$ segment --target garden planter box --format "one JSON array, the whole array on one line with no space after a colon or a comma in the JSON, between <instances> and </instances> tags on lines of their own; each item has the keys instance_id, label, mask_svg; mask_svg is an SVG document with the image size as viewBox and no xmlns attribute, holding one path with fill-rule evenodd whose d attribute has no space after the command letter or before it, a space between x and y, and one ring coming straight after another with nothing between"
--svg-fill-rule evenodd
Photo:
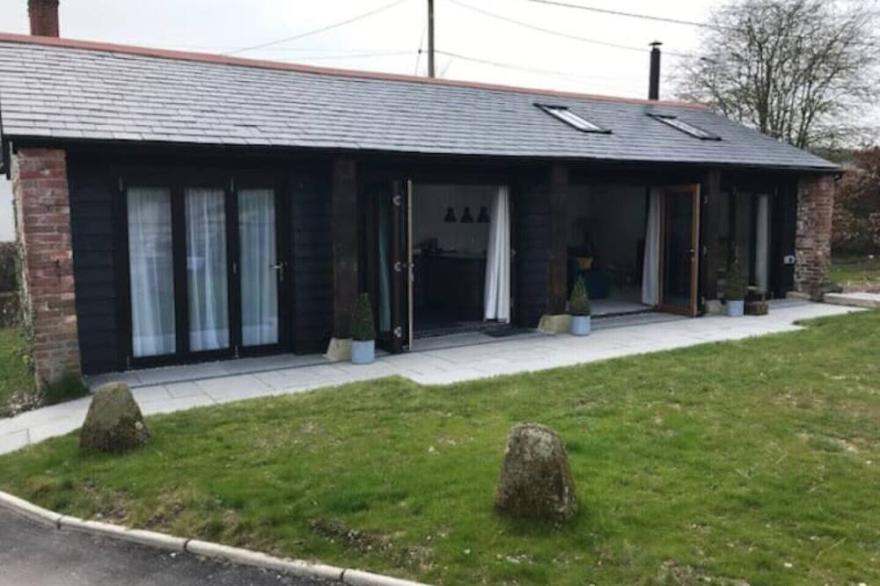
<instances>
[{"instance_id":1,"label":"garden planter box","mask_svg":"<svg viewBox=\"0 0 880 586\"><path fill-rule=\"evenodd\" d=\"M353 364L369 364L375 361L375 341L372 340L368 341L352 341L351 360Z\"/></svg>"},{"instance_id":2,"label":"garden planter box","mask_svg":"<svg viewBox=\"0 0 880 586\"><path fill-rule=\"evenodd\" d=\"M769 303L766 301L750 301L745 306L745 314L748 315L761 316L769 314Z\"/></svg>"},{"instance_id":3,"label":"garden planter box","mask_svg":"<svg viewBox=\"0 0 880 586\"><path fill-rule=\"evenodd\" d=\"M572 316L571 320L570 331L573 336L585 336L591 334L591 316Z\"/></svg>"},{"instance_id":4,"label":"garden planter box","mask_svg":"<svg viewBox=\"0 0 880 586\"><path fill-rule=\"evenodd\" d=\"M740 317L744 315L744 310L745 300L728 300L726 303L726 309L728 317Z\"/></svg>"}]
</instances>

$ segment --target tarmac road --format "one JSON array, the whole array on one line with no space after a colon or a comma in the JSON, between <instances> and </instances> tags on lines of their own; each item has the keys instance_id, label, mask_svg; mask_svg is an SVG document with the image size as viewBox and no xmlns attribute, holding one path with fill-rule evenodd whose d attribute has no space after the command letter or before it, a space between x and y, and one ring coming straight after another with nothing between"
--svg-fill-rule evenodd
<instances>
[{"instance_id":1,"label":"tarmac road","mask_svg":"<svg viewBox=\"0 0 880 586\"><path fill-rule=\"evenodd\" d=\"M0 586L88 586L101 585L124 586L181 586L209 584L213 586L331 586L332 583L283 575L276 572L200 558L186 553L175 553L83 533L53 529L19 517L4 509L0 509Z\"/></svg>"}]
</instances>

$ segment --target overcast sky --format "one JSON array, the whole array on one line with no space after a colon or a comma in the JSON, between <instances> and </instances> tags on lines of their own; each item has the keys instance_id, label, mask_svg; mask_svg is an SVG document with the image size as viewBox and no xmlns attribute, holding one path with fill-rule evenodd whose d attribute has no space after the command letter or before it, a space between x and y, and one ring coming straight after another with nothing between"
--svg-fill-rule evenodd
<instances>
[{"instance_id":1,"label":"overcast sky","mask_svg":"<svg viewBox=\"0 0 880 586\"><path fill-rule=\"evenodd\" d=\"M443 77L645 98L647 91L649 42L664 41L664 74L670 71L676 59L673 53L687 53L699 48L699 27L602 14L549 5L531 0L436 0L437 71ZM208 52L231 52L312 31L391 4L394 0L61 0L61 33L64 37ZM326 32L256 50L244 51L237 55L339 67L425 74L426 58L418 55L419 46L426 47L425 29L427 0L401 0L396 4L373 15ZM560 0L571 3L691 21L704 21L724 0L677 0L669 3L652 0ZM28 31L26 0L0 0L0 31L24 33ZM500 19L496 15L527 24L595 42L555 36ZM0 214L0 239L9 239L11 222L9 214ZM9 209L8 187L0 183L0 211Z\"/></svg>"}]
</instances>

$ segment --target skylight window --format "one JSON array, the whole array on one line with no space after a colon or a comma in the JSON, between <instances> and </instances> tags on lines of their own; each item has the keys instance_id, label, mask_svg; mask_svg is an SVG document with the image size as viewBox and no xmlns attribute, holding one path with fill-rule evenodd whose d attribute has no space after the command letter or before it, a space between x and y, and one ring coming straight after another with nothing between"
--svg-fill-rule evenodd
<instances>
[{"instance_id":1,"label":"skylight window","mask_svg":"<svg viewBox=\"0 0 880 586\"><path fill-rule=\"evenodd\" d=\"M610 134L611 131L605 129L585 119L579 115L571 111L568 107L555 105L534 104L547 113L562 121L576 129L584 132Z\"/></svg>"},{"instance_id":2,"label":"skylight window","mask_svg":"<svg viewBox=\"0 0 880 586\"><path fill-rule=\"evenodd\" d=\"M693 137L703 140L711 140L718 141L722 140L720 136L711 133L700 128L673 115L659 114L650 113L649 116Z\"/></svg>"}]
</instances>

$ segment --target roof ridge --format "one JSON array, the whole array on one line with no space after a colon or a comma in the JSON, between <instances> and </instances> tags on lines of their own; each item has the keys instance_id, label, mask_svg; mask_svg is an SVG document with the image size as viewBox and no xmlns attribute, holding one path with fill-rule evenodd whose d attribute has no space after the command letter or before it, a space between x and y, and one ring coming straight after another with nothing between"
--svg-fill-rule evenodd
<instances>
[{"instance_id":1,"label":"roof ridge","mask_svg":"<svg viewBox=\"0 0 880 586\"><path fill-rule=\"evenodd\" d=\"M0 32L0 42L24 44L119 53L148 57L285 71L376 80L406 82L507 92L619 103L682 107L705 110L706 106L697 103L673 100L654 100L613 96L478 82L430 78L410 75L326 67L266 60L236 57L218 54L171 50L93 41L56 38Z\"/></svg>"}]
</instances>

